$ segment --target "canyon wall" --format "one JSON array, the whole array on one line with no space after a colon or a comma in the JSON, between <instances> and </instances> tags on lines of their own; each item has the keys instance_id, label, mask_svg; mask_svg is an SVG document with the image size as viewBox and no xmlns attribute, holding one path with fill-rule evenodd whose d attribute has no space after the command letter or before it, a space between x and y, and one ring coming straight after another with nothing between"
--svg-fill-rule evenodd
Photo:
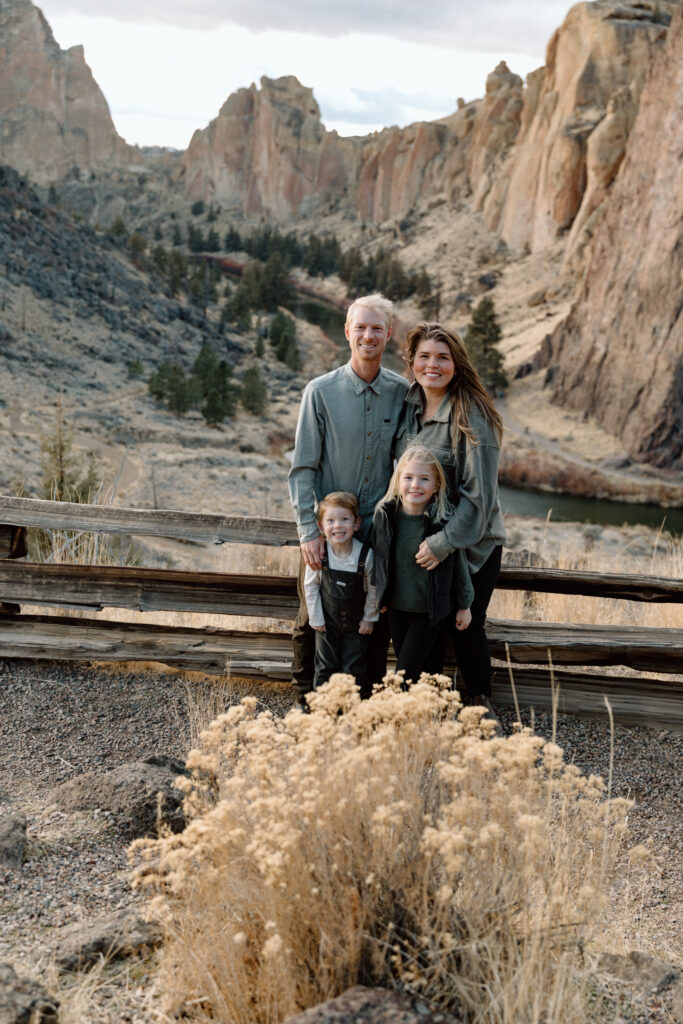
<instances>
[{"instance_id":1,"label":"canyon wall","mask_svg":"<svg viewBox=\"0 0 683 1024\"><path fill-rule=\"evenodd\" d=\"M0 163L6 163L43 185L62 179L75 167L84 172L105 164L110 167L130 163L135 151L123 141L114 128L107 103L88 66L81 45L63 51L56 43L49 25L39 10L28 0L0 0Z\"/></svg>"},{"instance_id":2,"label":"canyon wall","mask_svg":"<svg viewBox=\"0 0 683 1024\"><path fill-rule=\"evenodd\" d=\"M247 216L262 215L284 222L308 213L341 207L371 223L405 216L415 204L439 194L450 200L470 196L474 209L482 212L489 228L498 231L512 249L539 251L568 233L568 258L582 249L590 235L595 216L619 169L650 65L664 41L677 0L596 0L575 5L548 44L545 66L528 76L526 85L501 62L487 79L486 96L437 121L389 129L365 137L343 138L324 129L313 94L292 76L260 82L231 96L209 127L195 133L183 159L186 194L195 199L215 200Z\"/></svg>"},{"instance_id":3,"label":"canyon wall","mask_svg":"<svg viewBox=\"0 0 683 1024\"><path fill-rule=\"evenodd\" d=\"M555 400L591 413L610 431L620 437L635 459L683 469L683 162L681 158L683 115L683 8L674 15L665 45L653 62L619 173L606 201L588 253L588 268L580 294L566 321L554 333L545 359L551 368Z\"/></svg>"}]
</instances>

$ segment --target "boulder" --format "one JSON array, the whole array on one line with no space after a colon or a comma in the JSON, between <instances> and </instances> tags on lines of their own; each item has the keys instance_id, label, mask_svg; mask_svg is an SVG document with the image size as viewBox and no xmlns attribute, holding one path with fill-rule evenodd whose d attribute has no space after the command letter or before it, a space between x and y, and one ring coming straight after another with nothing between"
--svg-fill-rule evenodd
<instances>
[{"instance_id":1,"label":"boulder","mask_svg":"<svg viewBox=\"0 0 683 1024\"><path fill-rule=\"evenodd\" d=\"M287 1019L286 1024L460 1024L461 1018L431 1006L423 999L381 988L355 986L333 999Z\"/></svg>"},{"instance_id":2,"label":"boulder","mask_svg":"<svg viewBox=\"0 0 683 1024\"><path fill-rule=\"evenodd\" d=\"M55 930L53 945L56 966L63 971L72 971L85 968L103 957L109 960L146 952L158 946L161 941L161 931L158 926L145 921L129 909L99 916L90 920L75 922Z\"/></svg>"},{"instance_id":3,"label":"boulder","mask_svg":"<svg viewBox=\"0 0 683 1024\"><path fill-rule=\"evenodd\" d=\"M103 809L113 814L119 827L130 838L137 838L155 832L159 818L176 833L184 828L185 820L182 808L182 795L175 785L176 778L185 773L184 765L171 757L160 756L126 764L107 771L92 771L62 784L56 791L56 800L63 809L68 811Z\"/></svg>"},{"instance_id":4,"label":"boulder","mask_svg":"<svg viewBox=\"0 0 683 1024\"><path fill-rule=\"evenodd\" d=\"M633 951L626 955L605 953L601 956L598 963L599 969L606 971L637 990L643 992L662 991L678 981L681 975L674 965L662 961L643 952Z\"/></svg>"},{"instance_id":5,"label":"boulder","mask_svg":"<svg viewBox=\"0 0 683 1024\"><path fill-rule=\"evenodd\" d=\"M0 1024L58 1024L58 1014L59 1002L55 999L38 983L30 979L19 976L11 965L0 962Z\"/></svg>"},{"instance_id":6,"label":"boulder","mask_svg":"<svg viewBox=\"0 0 683 1024\"><path fill-rule=\"evenodd\" d=\"M14 869L22 869L23 859L26 837L27 822L24 815L12 815L6 818L0 819L0 864Z\"/></svg>"}]
</instances>

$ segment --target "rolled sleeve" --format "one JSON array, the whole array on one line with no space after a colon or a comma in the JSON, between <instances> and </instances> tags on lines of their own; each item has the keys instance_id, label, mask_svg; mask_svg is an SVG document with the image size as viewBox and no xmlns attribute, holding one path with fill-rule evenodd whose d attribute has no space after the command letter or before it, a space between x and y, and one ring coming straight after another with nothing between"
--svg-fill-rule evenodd
<instances>
[{"instance_id":1,"label":"rolled sleeve","mask_svg":"<svg viewBox=\"0 0 683 1024\"><path fill-rule=\"evenodd\" d=\"M304 592L309 618L310 626L316 627L325 625L325 620L320 592L321 570L314 570L308 565L305 570L304 581Z\"/></svg>"},{"instance_id":2,"label":"rolled sleeve","mask_svg":"<svg viewBox=\"0 0 683 1024\"><path fill-rule=\"evenodd\" d=\"M442 531L429 537L428 546L440 561L458 548L468 549L477 545L486 534L497 502L498 488L497 481L499 458L499 447L483 443L474 444L468 441L464 470L458 489L458 503L453 514Z\"/></svg>"}]
</instances>

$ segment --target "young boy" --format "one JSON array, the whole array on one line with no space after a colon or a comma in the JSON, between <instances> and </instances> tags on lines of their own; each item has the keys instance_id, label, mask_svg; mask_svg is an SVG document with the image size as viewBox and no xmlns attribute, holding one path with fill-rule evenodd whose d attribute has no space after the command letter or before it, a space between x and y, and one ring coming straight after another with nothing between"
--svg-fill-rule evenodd
<instances>
[{"instance_id":1,"label":"young boy","mask_svg":"<svg viewBox=\"0 0 683 1024\"><path fill-rule=\"evenodd\" d=\"M326 495L319 505L317 516L320 529L325 538L325 551L322 558L322 570L315 570L307 565L304 580L304 589L310 624L315 631L315 656L314 689L326 682L334 672L351 673L361 689L365 680L368 639L379 617L374 586L371 582L373 554L369 546L354 537L361 524L358 501L355 495L344 491L335 491Z\"/></svg>"}]
</instances>

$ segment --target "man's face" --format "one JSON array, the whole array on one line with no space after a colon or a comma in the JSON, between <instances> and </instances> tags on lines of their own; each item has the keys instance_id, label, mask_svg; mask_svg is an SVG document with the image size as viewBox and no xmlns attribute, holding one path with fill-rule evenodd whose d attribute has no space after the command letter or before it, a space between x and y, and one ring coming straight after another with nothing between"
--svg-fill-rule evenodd
<instances>
[{"instance_id":1,"label":"man's face","mask_svg":"<svg viewBox=\"0 0 683 1024\"><path fill-rule=\"evenodd\" d=\"M359 367L367 367L372 364L379 364L389 338L390 332L382 316L373 310L362 306L356 308L353 312L351 320L345 325L345 332L350 344L352 367L355 362Z\"/></svg>"}]
</instances>

